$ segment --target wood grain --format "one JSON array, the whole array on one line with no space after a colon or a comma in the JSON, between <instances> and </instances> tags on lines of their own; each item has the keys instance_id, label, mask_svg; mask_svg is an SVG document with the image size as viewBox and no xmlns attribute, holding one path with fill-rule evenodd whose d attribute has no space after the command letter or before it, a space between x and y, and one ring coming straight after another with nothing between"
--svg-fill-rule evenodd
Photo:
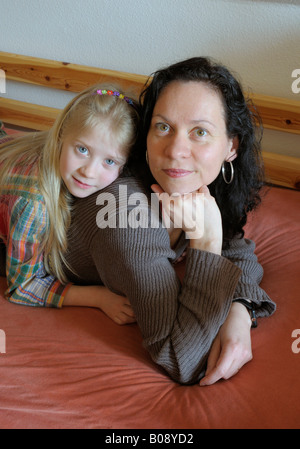
<instances>
[{"instance_id":1,"label":"wood grain","mask_svg":"<svg viewBox=\"0 0 300 449\"><path fill-rule=\"evenodd\" d=\"M298 100L294 100L255 94L249 95L262 118L264 127L270 129L291 133L300 134L300 96Z\"/></svg>"},{"instance_id":2,"label":"wood grain","mask_svg":"<svg viewBox=\"0 0 300 449\"><path fill-rule=\"evenodd\" d=\"M263 152L263 157L264 161L267 180L271 183L282 186L292 188L296 190L300 190L300 158L282 155L269 152Z\"/></svg>"},{"instance_id":3,"label":"wood grain","mask_svg":"<svg viewBox=\"0 0 300 449\"><path fill-rule=\"evenodd\" d=\"M40 58L20 55L4 52L0 52L0 69L5 71L7 79L17 81L74 92L79 92L93 84L97 83L114 82L121 88L127 91L133 95L138 95L148 79L147 76L75 64L67 62L61 62ZM262 118L264 128L300 134L300 101L296 100L290 100L257 94L249 94Z\"/></svg>"},{"instance_id":4,"label":"wood grain","mask_svg":"<svg viewBox=\"0 0 300 449\"><path fill-rule=\"evenodd\" d=\"M54 122L60 110L58 109L22 102L21 101L4 98L0 98L0 117L3 122L8 125L13 125L38 130L46 130L50 128Z\"/></svg>"},{"instance_id":5,"label":"wood grain","mask_svg":"<svg viewBox=\"0 0 300 449\"><path fill-rule=\"evenodd\" d=\"M64 62L60 62L39 58L8 53L0 51L0 69L5 71L7 79L22 82L68 91L76 93L95 83L114 82L123 89L138 96L142 88L148 80L147 76L86 66ZM249 95L262 118L264 127L285 132L300 134L300 101L256 94ZM3 95L0 99L0 117L5 123L38 130L45 130L50 128L59 113L59 109L36 105L6 98ZM268 180L275 184L300 190L300 158L290 157L268 152L263 153Z\"/></svg>"},{"instance_id":6,"label":"wood grain","mask_svg":"<svg viewBox=\"0 0 300 449\"><path fill-rule=\"evenodd\" d=\"M114 82L120 85L124 89L131 89L138 93L147 80L147 76L86 66L64 62L59 62L40 58L25 56L3 52L0 52L0 68L5 71L7 79L17 81L74 92L79 92L96 83Z\"/></svg>"}]
</instances>

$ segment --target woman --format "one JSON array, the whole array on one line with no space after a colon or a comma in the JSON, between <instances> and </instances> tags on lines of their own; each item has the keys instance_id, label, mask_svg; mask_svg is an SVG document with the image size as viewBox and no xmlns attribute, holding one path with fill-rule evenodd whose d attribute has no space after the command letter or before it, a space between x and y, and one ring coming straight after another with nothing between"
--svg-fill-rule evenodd
<instances>
[{"instance_id":1,"label":"woman","mask_svg":"<svg viewBox=\"0 0 300 449\"><path fill-rule=\"evenodd\" d=\"M174 380L186 384L209 385L222 378L229 378L252 358L250 331L254 310L258 316L267 316L275 310L275 306L259 285L263 272L254 254L254 244L242 237L247 215L259 202L259 190L262 184L259 151L254 129L254 121L238 83L226 69L205 58L195 58L172 65L155 73L151 82L141 95L143 122L139 142L129 162L132 175L126 173L97 196L75 201L72 225L69 236L69 251L65 258L78 276L67 273L72 283L105 284L112 292L128 297L143 336L143 342L155 362L162 366ZM183 209L181 228L170 226L167 230L150 199L150 185L156 193L172 195L172 209L164 200L163 211L175 222ZM182 257L186 257L185 274L181 285L173 265ZM203 205L202 224L195 234L191 226L194 216L200 217ZM149 202L142 201L142 195L148 195Z\"/></svg>"}]
</instances>

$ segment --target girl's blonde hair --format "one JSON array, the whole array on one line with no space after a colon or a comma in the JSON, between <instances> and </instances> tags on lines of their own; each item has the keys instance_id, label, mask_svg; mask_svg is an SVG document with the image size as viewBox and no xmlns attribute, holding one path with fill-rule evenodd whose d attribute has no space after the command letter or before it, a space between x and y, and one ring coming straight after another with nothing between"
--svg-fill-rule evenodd
<instances>
[{"instance_id":1,"label":"girl's blonde hair","mask_svg":"<svg viewBox=\"0 0 300 449\"><path fill-rule=\"evenodd\" d=\"M2 195L3 189L13 170L18 166L18 173L22 170L27 173L37 174L40 191L44 198L49 217L49 223L47 231L41 244L41 253L44 252L44 262L46 270L51 273L63 283L68 282L64 275L63 264L65 260L64 255L67 249L67 233L71 218L71 212L70 195L62 180L60 172L60 159L62 144L65 138L73 133L77 135L101 123L106 127L108 133L113 133L119 144L124 147L124 152L128 154L135 141L137 132L138 114L136 108L124 100L114 95L99 95L96 91L105 89L122 92L115 86L105 86L101 84L92 86L74 97L68 105L61 111L52 128L48 131L30 133L0 146L0 195Z\"/></svg>"}]
</instances>

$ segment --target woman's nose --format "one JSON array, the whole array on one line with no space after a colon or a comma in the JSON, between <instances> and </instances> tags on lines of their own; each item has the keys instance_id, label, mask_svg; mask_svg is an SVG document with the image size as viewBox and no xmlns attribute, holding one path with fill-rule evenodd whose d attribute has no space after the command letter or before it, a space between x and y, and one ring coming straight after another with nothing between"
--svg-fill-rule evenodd
<instances>
[{"instance_id":1,"label":"woman's nose","mask_svg":"<svg viewBox=\"0 0 300 449\"><path fill-rule=\"evenodd\" d=\"M165 153L169 158L176 159L185 158L189 157L191 153L190 144L188 137L184 135L178 134L173 134L175 135L171 136L165 149Z\"/></svg>"}]
</instances>

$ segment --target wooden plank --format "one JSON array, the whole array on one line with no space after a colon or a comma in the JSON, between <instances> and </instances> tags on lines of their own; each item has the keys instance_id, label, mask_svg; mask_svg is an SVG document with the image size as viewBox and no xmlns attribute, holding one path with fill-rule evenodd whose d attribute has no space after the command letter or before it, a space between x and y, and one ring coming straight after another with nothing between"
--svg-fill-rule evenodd
<instances>
[{"instance_id":1,"label":"wooden plank","mask_svg":"<svg viewBox=\"0 0 300 449\"><path fill-rule=\"evenodd\" d=\"M15 100L3 98L0 98L0 116L2 121L7 124L14 125L37 130L46 130L51 127L60 110L58 109L22 102Z\"/></svg>"},{"instance_id":2,"label":"wooden plank","mask_svg":"<svg viewBox=\"0 0 300 449\"><path fill-rule=\"evenodd\" d=\"M269 152L263 152L263 157L264 161L267 180L271 183L278 185L295 189L300 191L300 158L282 155Z\"/></svg>"},{"instance_id":3,"label":"wooden plank","mask_svg":"<svg viewBox=\"0 0 300 449\"><path fill-rule=\"evenodd\" d=\"M59 62L46 59L25 56L3 52L0 52L0 69L5 71L7 79L22 82L74 92L79 92L96 83L114 82L118 84L121 88L133 93L138 94L144 84L147 80L147 76L86 66L64 62Z\"/></svg>"},{"instance_id":4,"label":"wooden plank","mask_svg":"<svg viewBox=\"0 0 300 449\"><path fill-rule=\"evenodd\" d=\"M97 82L115 82L123 89L134 95L138 95L147 80L147 76L92 67L64 62L59 62L40 58L25 56L3 52L0 52L0 68L5 71L7 79L39 85L74 92L79 92L89 86ZM257 94L249 94L262 117L264 128L300 134L300 101L274 97Z\"/></svg>"},{"instance_id":5,"label":"wooden plank","mask_svg":"<svg viewBox=\"0 0 300 449\"><path fill-rule=\"evenodd\" d=\"M0 68L5 71L7 79L39 85L74 92L78 92L97 82L116 82L121 87L138 95L142 87L147 80L146 76L91 67L7 53L0 51ZM256 94L249 95L262 117L265 128L300 134L300 102L296 100L291 100ZM51 127L60 109L36 105L2 97L0 101L0 117L6 123L32 129L45 130ZM275 184L293 188L300 189L300 159L277 154L263 152L268 180Z\"/></svg>"},{"instance_id":6,"label":"wooden plank","mask_svg":"<svg viewBox=\"0 0 300 449\"><path fill-rule=\"evenodd\" d=\"M51 127L60 110L43 106L35 105L8 99L0 98L0 116L3 121L8 124L39 130L46 130ZM271 183L278 185L300 190L300 158L290 157L269 152L263 152L263 156L265 165L267 180Z\"/></svg>"},{"instance_id":7,"label":"wooden plank","mask_svg":"<svg viewBox=\"0 0 300 449\"><path fill-rule=\"evenodd\" d=\"M300 134L300 100L293 100L256 94L249 95L262 118L264 128L282 131L291 133Z\"/></svg>"}]
</instances>

